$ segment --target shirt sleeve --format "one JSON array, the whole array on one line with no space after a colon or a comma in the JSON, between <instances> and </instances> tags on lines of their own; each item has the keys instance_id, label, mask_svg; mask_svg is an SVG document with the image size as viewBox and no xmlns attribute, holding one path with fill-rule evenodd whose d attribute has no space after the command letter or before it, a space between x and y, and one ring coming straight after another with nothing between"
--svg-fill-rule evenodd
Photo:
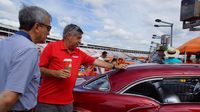
<instances>
[{"instance_id":1,"label":"shirt sleeve","mask_svg":"<svg viewBox=\"0 0 200 112\"><path fill-rule=\"evenodd\" d=\"M87 66L89 66L93 64L95 60L95 58L90 56L82 51L81 50L82 54L82 65Z\"/></svg>"},{"instance_id":2,"label":"shirt sleeve","mask_svg":"<svg viewBox=\"0 0 200 112\"><path fill-rule=\"evenodd\" d=\"M44 48L44 49L40 56L40 62L39 66L42 67L47 67L49 63L50 57L51 57L52 47L50 43Z\"/></svg>"},{"instance_id":3,"label":"shirt sleeve","mask_svg":"<svg viewBox=\"0 0 200 112\"><path fill-rule=\"evenodd\" d=\"M34 71L35 66L38 66L39 62L39 54L37 50L38 49L30 48L31 49L21 50L19 52L18 51L11 61L11 65L9 67L9 71L7 79L5 88L3 89L13 91L19 93L24 93L26 88L30 81L34 78L34 74L32 74L36 71ZM39 74L39 71L38 72Z\"/></svg>"}]
</instances>

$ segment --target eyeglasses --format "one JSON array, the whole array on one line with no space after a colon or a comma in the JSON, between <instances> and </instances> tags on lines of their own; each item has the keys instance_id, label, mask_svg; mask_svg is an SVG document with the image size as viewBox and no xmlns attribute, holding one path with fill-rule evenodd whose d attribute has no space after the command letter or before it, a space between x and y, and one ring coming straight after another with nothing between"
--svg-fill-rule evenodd
<instances>
[{"instance_id":1,"label":"eyeglasses","mask_svg":"<svg viewBox=\"0 0 200 112\"><path fill-rule=\"evenodd\" d=\"M51 30L51 26L49 25L47 25L43 23L38 23L41 25L45 26L49 32Z\"/></svg>"}]
</instances>

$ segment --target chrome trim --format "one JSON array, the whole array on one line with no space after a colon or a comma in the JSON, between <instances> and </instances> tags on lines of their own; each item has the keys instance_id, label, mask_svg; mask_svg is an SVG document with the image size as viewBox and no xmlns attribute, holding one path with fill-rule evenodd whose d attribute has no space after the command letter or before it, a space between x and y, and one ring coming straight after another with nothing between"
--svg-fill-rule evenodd
<instances>
[{"instance_id":1,"label":"chrome trim","mask_svg":"<svg viewBox=\"0 0 200 112\"><path fill-rule=\"evenodd\" d=\"M131 83L124 87L122 89L115 93L122 94L124 93L122 92L124 92L128 89L130 88L137 84L147 81L160 80L158 79L163 80L165 78L179 78L183 77L181 78L188 77L199 77L200 79L200 76L195 74L190 75L188 76L181 74L176 74L178 75L170 76L159 76L149 77L143 78ZM129 87L130 85L131 87ZM155 79L152 79L153 78Z\"/></svg>"},{"instance_id":2,"label":"chrome trim","mask_svg":"<svg viewBox=\"0 0 200 112\"><path fill-rule=\"evenodd\" d=\"M106 92L110 91L111 87L110 85L110 81L108 75L105 75L98 78L94 79L90 79L94 81L90 81L87 83L87 82L82 86L84 89L91 90L95 90L90 88L84 87L86 86L88 86L86 85L92 83L97 80L101 78L106 77L106 79L108 83L108 89L104 91L101 92ZM97 90L100 91L102 90Z\"/></svg>"},{"instance_id":3,"label":"chrome trim","mask_svg":"<svg viewBox=\"0 0 200 112\"><path fill-rule=\"evenodd\" d=\"M178 103L161 103L164 104L200 104L200 102L180 102Z\"/></svg>"},{"instance_id":4,"label":"chrome trim","mask_svg":"<svg viewBox=\"0 0 200 112\"><path fill-rule=\"evenodd\" d=\"M123 93L132 87L138 84L149 81L159 80L163 80L163 78L157 77L148 77L150 78L145 78L141 79L136 82L133 82L128 85L120 90L118 93L119 94L125 94Z\"/></svg>"}]
</instances>

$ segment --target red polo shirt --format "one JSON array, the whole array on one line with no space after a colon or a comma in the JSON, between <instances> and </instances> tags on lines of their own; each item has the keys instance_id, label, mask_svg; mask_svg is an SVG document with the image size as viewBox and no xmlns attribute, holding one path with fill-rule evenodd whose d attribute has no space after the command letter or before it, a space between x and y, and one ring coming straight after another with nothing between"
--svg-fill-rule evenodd
<instances>
[{"instance_id":1,"label":"red polo shirt","mask_svg":"<svg viewBox=\"0 0 200 112\"><path fill-rule=\"evenodd\" d=\"M72 53L68 53L66 48L64 46L64 42L62 39L61 41L53 42L48 44L45 48L41 55L40 60L40 67L43 67L54 70L59 70L64 69L64 65L63 60L66 58L71 58L72 60L72 65L71 76L68 78L62 79L60 78L50 77L43 75L42 80L41 86L39 90L38 99L38 100L40 103L59 104L69 104L73 102L73 93L72 95L73 90L76 80L79 71L80 65L85 65L87 66L93 64L95 60L96 59L88 55L79 49L77 47Z\"/></svg>"}]
</instances>

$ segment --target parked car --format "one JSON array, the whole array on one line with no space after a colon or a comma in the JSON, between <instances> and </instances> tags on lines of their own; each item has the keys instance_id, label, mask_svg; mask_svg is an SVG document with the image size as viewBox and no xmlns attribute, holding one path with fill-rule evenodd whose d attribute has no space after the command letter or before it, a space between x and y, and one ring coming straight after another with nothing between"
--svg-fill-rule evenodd
<instances>
[{"instance_id":1,"label":"parked car","mask_svg":"<svg viewBox=\"0 0 200 112\"><path fill-rule=\"evenodd\" d=\"M77 112L200 112L200 65L195 64L191 65L187 64L172 64L174 65L166 64L136 64L134 65L130 65L126 70L122 70L112 71L101 77L98 77L85 82L74 89L74 110Z\"/></svg>"}]
</instances>

